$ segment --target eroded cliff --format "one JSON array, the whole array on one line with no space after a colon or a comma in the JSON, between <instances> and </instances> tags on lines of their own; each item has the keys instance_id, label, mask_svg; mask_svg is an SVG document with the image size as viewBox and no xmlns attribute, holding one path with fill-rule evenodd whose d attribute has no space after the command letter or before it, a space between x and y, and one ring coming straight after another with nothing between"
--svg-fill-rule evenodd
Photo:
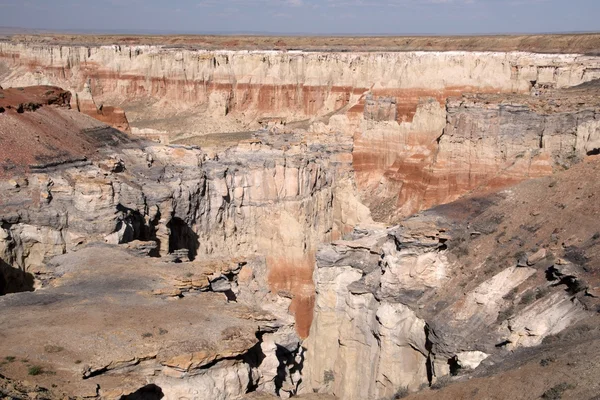
<instances>
[{"instance_id":1,"label":"eroded cliff","mask_svg":"<svg viewBox=\"0 0 600 400\"><path fill-rule=\"evenodd\" d=\"M135 132L164 140L188 137L209 132L244 131L259 128L259 122L276 121L306 127L307 123L328 124L331 116L336 116L336 129L354 137L353 164L362 200L379 220L390 221L442 202L451 201L480 185L491 175L503 170L516 161L513 156L531 148L527 142L513 154L500 154L491 143L482 143L479 158L471 164L467 145L457 154L450 135L443 135L454 126L458 104L446 104L448 97L470 93L521 93L574 86L600 77L600 58L585 55L484 52L324 53L289 51L213 51L170 48L166 46L67 46L12 43L0 43L0 59L8 71L0 81L7 86L50 83L60 85L76 93L91 91L95 104L117 105L125 109ZM490 128L478 127L484 132L493 131L519 110L502 106L491 121L492 109L480 124L491 124ZM511 172L505 184L531 176L529 172ZM545 173L554 166L552 160L539 168L534 167L531 175Z\"/></svg>"},{"instance_id":2,"label":"eroded cliff","mask_svg":"<svg viewBox=\"0 0 600 400\"><path fill-rule=\"evenodd\" d=\"M425 394L421 397L452 398L463 390L472 370L479 367L479 377L517 368L519 362L506 363L506 359L556 359L561 353L560 347L525 352L520 349L561 341L560 332L586 319L587 339L594 350L590 358L597 357L598 280L594 261L598 255L596 184L599 162L595 159L551 177L529 181L496 194L466 199L430 210L407 219L398 226L385 230L356 230L348 239L323 246L318 254L315 275L317 295L315 317L306 346L307 361L304 375L306 390L332 393L342 399L393 398L395 394L432 388L437 390L454 381L458 384L446 394ZM499 393L520 398L536 397L560 382L540 381L534 385L537 396L520 388L505 388L502 380L482 384L483 392L462 392L461 396L480 398ZM569 377L570 398L586 398L596 393L592 382L579 383ZM553 374L569 369L568 365L556 366ZM526 372L521 379L534 381L536 377ZM571 361L576 365L577 356L571 353ZM473 390L478 385L466 385Z\"/></svg>"},{"instance_id":3,"label":"eroded cliff","mask_svg":"<svg viewBox=\"0 0 600 400\"><path fill-rule=\"evenodd\" d=\"M318 243L340 237L361 221L369 221L368 210L354 198L349 137L288 134L283 138L263 132L239 143L210 151L188 146L165 146L137 139L68 108L68 104L42 104L24 111L8 106L0 120L4 140L10 141L3 161L0 251L0 294L15 293L2 298L2 324L9 327L2 352L12 360L21 358L57 375L41 374L39 383L48 386L51 382L65 392L84 397L95 393L104 398L118 398L151 382L173 399L208 392L212 398L237 398L257 388L284 397L297 393L302 364L300 337L307 335L313 315L314 287L312 276L314 255ZM192 327L177 334L177 344L161 333L151 352L148 345L154 329L169 331L184 323L174 316L180 311L183 319L187 308L205 308L205 313L190 318L198 324L208 323L226 305L251 323L228 321L220 328L226 344L211 346L219 332L208 331L201 341ZM112 346L110 328L95 341L98 351L83 351L90 330L102 329L101 315L138 344ZM59 322L54 331L27 329L30 324L44 315ZM8 368L11 378L24 379L28 371L25 364L11 362ZM64 350L49 359L46 351L33 351L32 343L42 342ZM71 336L59 334L77 319L79 323ZM78 302L86 303L86 318L79 317ZM170 317L156 313L163 307L173 313ZM148 381L147 369L161 370ZM168 307L168 299L178 299L176 308ZM28 88L16 92L27 94L41 90ZM118 304L129 300L130 305L111 306L119 298ZM71 366L75 359L87 366ZM63 130L48 132L52 127L62 126ZM47 305L58 301L56 310ZM45 124L30 124L39 118Z\"/></svg>"},{"instance_id":4,"label":"eroded cliff","mask_svg":"<svg viewBox=\"0 0 600 400\"><path fill-rule=\"evenodd\" d=\"M594 56L483 52L329 53L259 51L207 51L151 46L70 46L0 43L0 83L6 87L49 82L72 90L71 102L39 101L40 107L6 108L0 116L5 155L1 170L0 293L15 293L0 299L5 324L13 323L1 350L7 354L9 379L25 380L29 360L57 374L40 374L40 385L56 385L67 393L114 398L158 388L169 397L239 398L254 390L282 397L311 392L348 399L378 399L441 384L450 375L507 361L511 352L535 345L590 316L596 306L595 273L588 264L595 256L593 186L582 187L596 172L596 163L579 164L600 152L600 108L597 80L600 76L600 58ZM111 312L118 316L92 346L76 342ZM34 319L54 318L44 313L49 309L61 318L48 338L44 329L28 329ZM82 303L89 313L71 335L59 336L77 317ZM538 178L571 168L567 173L491 194L529 178ZM404 216L445 203L449 204L404 220ZM375 220L401 223L393 228L371 222ZM47 87L45 97L65 92ZM562 182L581 182L575 186L562 189ZM530 211L544 201L554 205ZM6 89L9 97L25 89ZM130 350L117 349L129 340ZM161 314L168 306L174 315Z\"/></svg>"}]
</instances>

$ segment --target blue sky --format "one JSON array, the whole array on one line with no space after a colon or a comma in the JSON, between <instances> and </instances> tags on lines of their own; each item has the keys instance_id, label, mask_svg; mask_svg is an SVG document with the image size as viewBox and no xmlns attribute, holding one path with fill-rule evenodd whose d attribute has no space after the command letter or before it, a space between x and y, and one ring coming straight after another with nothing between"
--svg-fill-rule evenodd
<instances>
[{"instance_id":1,"label":"blue sky","mask_svg":"<svg viewBox=\"0 0 600 400\"><path fill-rule=\"evenodd\" d=\"M0 26L23 27L27 28L158 33L219 33L242 32L332 34L447 34L600 31L600 0L169 0L0 0Z\"/></svg>"}]
</instances>

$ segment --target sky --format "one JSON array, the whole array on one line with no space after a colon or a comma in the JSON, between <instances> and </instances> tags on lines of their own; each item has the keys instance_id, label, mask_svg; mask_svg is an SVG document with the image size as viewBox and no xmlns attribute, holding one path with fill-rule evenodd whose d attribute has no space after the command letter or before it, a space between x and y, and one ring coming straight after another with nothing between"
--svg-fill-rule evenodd
<instances>
[{"instance_id":1,"label":"sky","mask_svg":"<svg viewBox=\"0 0 600 400\"><path fill-rule=\"evenodd\" d=\"M55 30L91 31L101 33L260 33L283 34L457 34L514 33L538 33L600 31L600 0L0 0L0 27L14 27Z\"/></svg>"}]
</instances>

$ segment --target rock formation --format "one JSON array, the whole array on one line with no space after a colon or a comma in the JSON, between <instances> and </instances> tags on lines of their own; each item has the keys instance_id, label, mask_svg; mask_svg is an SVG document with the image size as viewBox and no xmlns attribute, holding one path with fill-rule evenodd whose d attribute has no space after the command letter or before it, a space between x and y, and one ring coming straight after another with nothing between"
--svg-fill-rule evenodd
<instances>
[{"instance_id":1,"label":"rock formation","mask_svg":"<svg viewBox=\"0 0 600 400\"><path fill-rule=\"evenodd\" d=\"M515 358L552 340L560 341L597 311L598 283L593 265L597 257L596 156L600 151L600 57L569 54L474 52L380 52L212 51L151 45L65 46L0 41L0 151L0 318L1 334L0 394L46 393L49 398L71 396L123 399L144 397L232 399L303 396L307 398L384 399L458 382L439 392L455 394L472 387L462 376L485 380L498 371L510 375ZM590 388L566 389L585 397ZM586 336L595 346L594 328ZM30 84L51 84L56 86L19 87Z\"/></svg>"},{"instance_id":2,"label":"rock formation","mask_svg":"<svg viewBox=\"0 0 600 400\"><path fill-rule=\"evenodd\" d=\"M496 194L466 199L430 210L406 220L397 227L379 230L356 230L348 239L325 246L317 253L315 319L305 345L307 357L304 377L307 391L330 392L343 399L390 398L402 388L415 391L448 375L476 368L481 364L486 368L499 363L521 348L536 346L580 321L597 318L598 299L594 293L599 285L593 263L598 254L597 213L595 178L600 165L597 159L549 178L527 182ZM593 387L578 387L580 398L593 394Z\"/></svg>"},{"instance_id":3,"label":"rock formation","mask_svg":"<svg viewBox=\"0 0 600 400\"><path fill-rule=\"evenodd\" d=\"M446 98L467 93L528 93L545 88L563 88L600 78L600 57L582 55L486 52L465 52L333 53L265 51L212 51L177 49L160 46L104 46L92 47L24 44L0 42L0 61L6 64L11 72L0 82L6 86L53 83L85 96L89 86L95 102L122 106L138 129L153 129L181 136L227 130L238 131L258 128L257 120L262 117L278 118L290 122L305 120L327 120L333 113L345 116L337 125L346 133L354 136L353 163L361 198L379 220L391 221L439 203L453 200L482 183L482 177L469 181L469 171L476 175L489 176L491 169L502 170L515 161L512 157L526 149L514 149L514 153L496 156L496 148L484 150L473 167L460 165L458 171L452 169L454 163L464 164L470 153L455 154L450 135L443 135L458 103L446 103ZM496 119L490 109L485 123L502 124L520 110L501 106ZM539 160L546 157L543 150L530 176L548 172L551 166ZM505 185L527 177L529 173L511 173L505 178ZM452 160L436 160L437 154L453 152Z\"/></svg>"}]
</instances>

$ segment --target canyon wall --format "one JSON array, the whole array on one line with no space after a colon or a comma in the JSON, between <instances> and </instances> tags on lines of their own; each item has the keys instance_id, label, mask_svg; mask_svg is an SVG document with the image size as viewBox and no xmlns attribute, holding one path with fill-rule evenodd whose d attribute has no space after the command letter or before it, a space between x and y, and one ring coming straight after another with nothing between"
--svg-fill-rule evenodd
<instances>
[{"instance_id":1,"label":"canyon wall","mask_svg":"<svg viewBox=\"0 0 600 400\"><path fill-rule=\"evenodd\" d=\"M108 104L124 107L137 129L166 126L189 129L187 140L207 132L197 119L219 122L210 130L234 127L254 129L259 119L277 122L275 127L227 145L226 135L211 138L223 146L162 146L131 137L67 108L4 109L0 123L7 142L19 144L1 160L0 293L46 288L62 279L62 254L83 251L98 254L85 246L98 242L159 258L170 266L183 264L187 279L158 274L172 284L152 289L152 294L177 300L196 290L228 293L273 313L273 327L244 331L250 339L237 352L206 356L201 347L175 360L155 354L149 365L185 381L160 376L161 384L183 397L195 386L210 386L217 397L238 397L254 386L286 397L300 391L331 393L346 399L391 397L400 389L416 390L460 369L469 369L521 347L531 346L586 317L594 307L596 286L579 256L569 262L571 239L597 212L585 202L567 202L568 195L586 185L555 194L552 181L490 197L489 193L522 180L566 170L600 152L600 105L596 91L577 85L600 77L600 58L574 55L544 55L524 53L374 53L208 52L149 46L60 47L0 43L0 83L5 86L45 83L61 84L73 91L72 107L127 131L130 121ZM202 286L192 278L199 270L185 270L215 256L232 261L264 257L253 268L210 270ZM389 229L375 228L371 220L390 221L474 192L486 196L426 212ZM560 217L570 232L552 231L549 221ZM110 360L91 371L103 373L113 368ZM540 214L530 211L553 197ZM7 307L16 311L18 304L8 296ZM569 170L561 182L577 181ZM585 228L593 247L594 227ZM75 128L70 142L65 126ZM225 382L237 382L229 394ZM264 357L259 365L249 358Z\"/></svg>"},{"instance_id":2,"label":"canyon wall","mask_svg":"<svg viewBox=\"0 0 600 400\"><path fill-rule=\"evenodd\" d=\"M301 337L307 336L313 316L314 286L312 279L314 254L319 243L342 237L361 221L370 221L368 209L356 200L351 165L351 139L346 135L286 134L284 139L264 132L225 148L205 150L189 146L165 146L135 138L69 108L69 93L55 87L0 89L0 143L0 267L0 305L5 336L0 353L34 361L53 373L53 385L71 395L117 399L149 383L157 386L169 397L201 398L205 394L216 399L238 398L257 389L286 398L296 393L301 378L302 360ZM10 365L10 375L24 377L28 370ZM124 338L128 342L115 345L115 337Z\"/></svg>"},{"instance_id":3,"label":"canyon wall","mask_svg":"<svg viewBox=\"0 0 600 400\"><path fill-rule=\"evenodd\" d=\"M600 254L597 227L598 207L594 199L599 160L595 157L553 176L528 181L496 193L465 199L425 211L405 220L398 226L386 229L357 229L343 240L322 246L317 255L315 274L316 291L315 316L309 337L304 343L307 350L303 386L305 392L331 393L342 399L393 399L397 395L431 388L438 390L453 381L467 382L476 367L484 376L491 369L497 373L503 361L525 356L526 361L536 351L529 348L559 340L555 335L587 318L597 324L598 286L597 272L590 265ZM512 365L518 376L523 376L521 360ZM431 399L445 396L431 392ZM495 386L506 385L501 379ZM487 395L474 393L481 399Z\"/></svg>"},{"instance_id":4,"label":"canyon wall","mask_svg":"<svg viewBox=\"0 0 600 400\"><path fill-rule=\"evenodd\" d=\"M5 86L50 83L61 85L77 94L90 89L95 103L120 106L126 110L133 126L141 132L149 129L157 134L191 135L217 131L256 129L260 118L273 118L288 123L327 124L333 114L347 117L337 128L354 137L353 164L362 201L370 207L378 220L391 221L437 203L452 201L461 195L486 183L490 175L501 174L491 185L496 187L550 171L556 165L543 149L531 162L535 165L530 169L514 168L508 173L502 173L515 161L512 154L503 154L489 142L478 145L486 150L471 166L470 151L462 147L463 154L458 153L451 135L443 134L454 126L458 104L454 101L446 105L447 98L469 92L486 93L530 93L551 88L563 88L600 78L600 58L582 55L485 52L328 53L283 51L205 51L153 46L64 46L0 43L0 62L6 65L6 72L0 81ZM494 118L486 117L491 129L495 129L516 111L502 105ZM520 154L531 147L527 144L513 152Z\"/></svg>"},{"instance_id":5,"label":"canyon wall","mask_svg":"<svg viewBox=\"0 0 600 400\"><path fill-rule=\"evenodd\" d=\"M267 257L268 280L273 291L292 298L291 313L296 316L296 330L305 337L311 324L314 289L312 281L313 262L318 243L339 238L356 224L370 220L368 210L356 200L351 165L351 146L348 136L286 135L285 139L265 134L218 152L207 152L193 147L156 145L127 137L120 132L90 119L78 126L72 120L85 117L72 110L44 107L40 110L20 114L11 109L1 120L9 135L14 130L13 150L8 149L3 165L0 256L4 263L29 275L42 274L46 258L72 251L84 243L98 241L116 244L141 240L155 243L154 253L168 259L179 257L183 260L215 256L231 258L259 254ZM30 127L28 120L36 116L46 117L46 124L69 122L74 130L57 142L46 143L45 124L28 131L28 139L12 127L15 123ZM37 147L26 144L27 140L40 144L41 155L36 155ZM17 158L26 148L29 157Z\"/></svg>"}]
</instances>

